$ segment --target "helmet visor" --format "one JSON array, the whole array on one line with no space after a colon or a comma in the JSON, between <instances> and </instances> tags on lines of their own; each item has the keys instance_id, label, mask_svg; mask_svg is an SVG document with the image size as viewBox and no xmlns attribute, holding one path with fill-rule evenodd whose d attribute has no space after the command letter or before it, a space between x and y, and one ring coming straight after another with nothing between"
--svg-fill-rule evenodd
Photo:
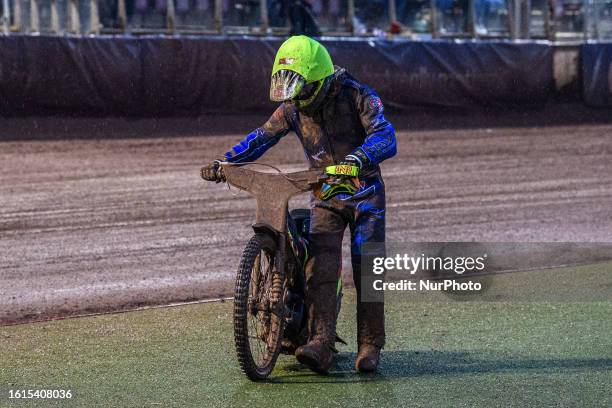
<instances>
[{"instance_id":1,"label":"helmet visor","mask_svg":"<svg viewBox=\"0 0 612 408\"><path fill-rule=\"evenodd\" d=\"M312 98L319 87L319 81L315 82L312 82L303 86L301 90L298 94L295 99L298 100L303 101Z\"/></svg>"},{"instance_id":2,"label":"helmet visor","mask_svg":"<svg viewBox=\"0 0 612 408\"><path fill-rule=\"evenodd\" d=\"M304 77L294 71L286 70L281 70L272 76L270 91L270 99L275 102L282 102L296 98L306 83Z\"/></svg>"}]
</instances>

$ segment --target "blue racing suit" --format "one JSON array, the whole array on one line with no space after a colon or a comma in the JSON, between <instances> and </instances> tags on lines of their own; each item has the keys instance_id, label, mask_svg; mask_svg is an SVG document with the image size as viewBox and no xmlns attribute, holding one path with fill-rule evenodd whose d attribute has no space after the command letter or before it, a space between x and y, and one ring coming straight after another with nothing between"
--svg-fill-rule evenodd
<instances>
[{"instance_id":1,"label":"blue racing suit","mask_svg":"<svg viewBox=\"0 0 612 408\"><path fill-rule=\"evenodd\" d=\"M361 248L365 242L385 242L385 193L379 163L396 154L396 141L394 128L385 118L383 105L377 94L370 88L360 83L342 69L337 68L308 110L299 110L290 102L282 103L268 121L261 127L256 129L224 155L228 162L243 162L254 161L291 131L295 132L301 142L311 168L321 168L342 162L349 155L361 162L360 187L355 196L339 195L328 201L321 201L312 195L311 204L310 251L312 255L306 266L307 305L311 319L309 323L310 340L317 340L332 346L335 338L335 301L336 285L341 266L341 250L343 233L348 224L351 232L351 250L354 282L358 292L358 344L374 344L380 347L384 346L384 302L362 304L361 299Z\"/></svg>"}]
</instances>

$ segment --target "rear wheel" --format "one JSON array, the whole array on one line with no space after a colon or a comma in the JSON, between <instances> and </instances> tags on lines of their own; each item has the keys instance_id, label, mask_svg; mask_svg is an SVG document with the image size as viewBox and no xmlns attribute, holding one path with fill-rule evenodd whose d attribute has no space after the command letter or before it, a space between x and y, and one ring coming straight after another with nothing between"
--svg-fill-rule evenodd
<instances>
[{"instance_id":1,"label":"rear wheel","mask_svg":"<svg viewBox=\"0 0 612 408\"><path fill-rule=\"evenodd\" d=\"M240 365L245 374L253 381L262 380L269 376L279 355L284 325L282 298L283 290L283 284L279 280L275 268L275 261L276 249L272 239L261 235L254 235L248 243L243 253L236 279L234 306L234 330L236 350Z\"/></svg>"}]
</instances>

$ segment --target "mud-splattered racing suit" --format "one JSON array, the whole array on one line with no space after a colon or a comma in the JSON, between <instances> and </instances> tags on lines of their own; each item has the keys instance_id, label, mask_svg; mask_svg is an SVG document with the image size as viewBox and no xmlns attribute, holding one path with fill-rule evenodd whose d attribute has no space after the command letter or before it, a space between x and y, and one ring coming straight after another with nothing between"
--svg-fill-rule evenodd
<instances>
[{"instance_id":1,"label":"mud-splattered racing suit","mask_svg":"<svg viewBox=\"0 0 612 408\"><path fill-rule=\"evenodd\" d=\"M306 276L307 304L311 318L309 325L310 340L318 340L333 348L335 337L336 284L341 267L341 249L343 234L347 224L351 232L351 250L354 281L358 295L357 315L359 344L370 344L382 347L385 341L384 322L384 303L380 302L366 304L361 302L361 271L360 258L362 245L367 242L385 242L385 189L379 166L380 162L397 154L394 127L384 118L382 101L373 90L357 81L342 69L337 68L327 91L321 94L309 110L299 110L290 102L283 103L263 126L255 130L224 155L228 162L241 162L254 161L291 131L295 132L302 144L311 168L321 168L342 162L349 154L361 161L360 188L354 196L339 195L328 201L323 201L311 196L311 210L310 245L312 256L306 266Z\"/></svg>"}]
</instances>

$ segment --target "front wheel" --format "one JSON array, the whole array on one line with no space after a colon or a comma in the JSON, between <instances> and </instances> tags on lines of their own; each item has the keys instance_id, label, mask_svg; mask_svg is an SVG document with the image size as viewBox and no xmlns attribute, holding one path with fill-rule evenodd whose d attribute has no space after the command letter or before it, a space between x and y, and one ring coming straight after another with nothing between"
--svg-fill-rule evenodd
<instances>
[{"instance_id":1,"label":"front wheel","mask_svg":"<svg viewBox=\"0 0 612 408\"><path fill-rule=\"evenodd\" d=\"M283 284L279 281L275 265L276 248L272 239L263 235L256 235L251 238L243 252L236 278L234 302L234 333L236 349L239 363L245 374L252 380L256 381L265 379L270 375L279 354L284 325L282 313L276 312L285 308L277 302L282 302Z\"/></svg>"}]
</instances>

